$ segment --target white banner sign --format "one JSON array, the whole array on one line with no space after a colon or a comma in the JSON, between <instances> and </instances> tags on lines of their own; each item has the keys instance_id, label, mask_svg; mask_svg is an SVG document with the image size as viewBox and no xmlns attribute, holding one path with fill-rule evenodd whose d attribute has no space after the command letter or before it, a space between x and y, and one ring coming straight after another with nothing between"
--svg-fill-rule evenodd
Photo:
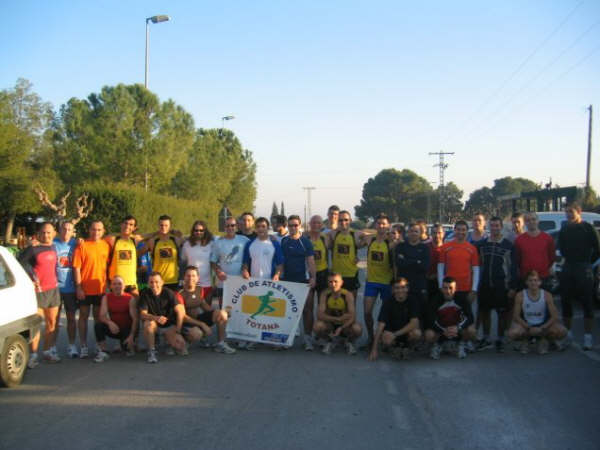
<instances>
[{"instance_id":1,"label":"white banner sign","mask_svg":"<svg viewBox=\"0 0 600 450\"><path fill-rule=\"evenodd\" d=\"M247 279L236 276L228 276L223 286L223 307L231 314L226 329L227 337L237 339L281 346L291 346L300 320L309 288L308 284L251 278Z\"/></svg>"}]
</instances>

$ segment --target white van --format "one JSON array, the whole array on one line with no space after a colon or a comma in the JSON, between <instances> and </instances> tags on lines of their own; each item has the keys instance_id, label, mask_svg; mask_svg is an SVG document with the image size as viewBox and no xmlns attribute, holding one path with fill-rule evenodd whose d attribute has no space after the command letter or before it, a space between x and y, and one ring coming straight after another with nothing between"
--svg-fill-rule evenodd
<instances>
[{"instance_id":1,"label":"white van","mask_svg":"<svg viewBox=\"0 0 600 450\"><path fill-rule=\"evenodd\" d=\"M41 319L37 314L37 301L33 283L23 268L10 252L5 248L0 246L0 378L7 387L17 386L21 383L26 369L29 357L29 343L35 334L39 331Z\"/></svg>"},{"instance_id":2,"label":"white van","mask_svg":"<svg viewBox=\"0 0 600 450\"><path fill-rule=\"evenodd\" d=\"M567 221L565 211L554 211L552 212L536 212L539 220L539 229L548 233L555 231L559 231ZM588 222L593 225L596 229L600 230L600 214L589 212L582 212L581 215L583 221Z\"/></svg>"}]
</instances>

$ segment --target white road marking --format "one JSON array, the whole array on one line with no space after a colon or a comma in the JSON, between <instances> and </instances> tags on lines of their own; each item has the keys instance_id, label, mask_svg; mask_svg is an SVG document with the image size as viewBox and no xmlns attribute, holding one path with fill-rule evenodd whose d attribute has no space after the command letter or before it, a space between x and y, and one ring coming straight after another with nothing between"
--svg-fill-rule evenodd
<instances>
[{"instance_id":1,"label":"white road marking","mask_svg":"<svg viewBox=\"0 0 600 450\"><path fill-rule=\"evenodd\" d=\"M582 346L578 343L574 342L572 342L572 346L575 350L589 358L595 361L600 362L600 354L597 352L593 350L583 350Z\"/></svg>"}]
</instances>

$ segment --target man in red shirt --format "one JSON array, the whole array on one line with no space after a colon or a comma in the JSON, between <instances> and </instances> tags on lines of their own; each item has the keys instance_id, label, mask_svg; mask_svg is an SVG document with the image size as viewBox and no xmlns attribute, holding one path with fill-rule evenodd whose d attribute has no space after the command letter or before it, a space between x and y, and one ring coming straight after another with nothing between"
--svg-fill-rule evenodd
<instances>
[{"instance_id":1,"label":"man in red shirt","mask_svg":"<svg viewBox=\"0 0 600 450\"><path fill-rule=\"evenodd\" d=\"M527 232L520 235L516 238L514 243L516 260L518 265L520 281L520 290L525 288L525 277L530 271L535 270L539 275L541 279L543 289L549 290L549 280L552 266L555 260L555 246L554 241L550 235L539 229L539 221L536 212L528 212L525 216L525 220Z\"/></svg>"},{"instance_id":2,"label":"man in red shirt","mask_svg":"<svg viewBox=\"0 0 600 450\"><path fill-rule=\"evenodd\" d=\"M456 292L455 297L462 300L467 300L471 303L475 302L479 280L479 256L476 247L466 241L468 225L464 220L458 220L454 227L454 240L444 244L441 249L437 268L438 280L438 286L441 290L444 277L451 277L456 280Z\"/></svg>"}]
</instances>

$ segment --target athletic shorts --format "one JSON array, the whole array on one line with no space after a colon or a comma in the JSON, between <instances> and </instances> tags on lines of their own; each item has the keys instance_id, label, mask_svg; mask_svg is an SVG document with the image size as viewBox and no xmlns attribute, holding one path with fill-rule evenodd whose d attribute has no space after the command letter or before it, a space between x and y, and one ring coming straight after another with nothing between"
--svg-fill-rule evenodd
<instances>
[{"instance_id":1,"label":"athletic shorts","mask_svg":"<svg viewBox=\"0 0 600 450\"><path fill-rule=\"evenodd\" d=\"M353 277L342 277L343 283L343 288L350 291L358 290L360 287L360 283L358 277L358 273Z\"/></svg>"},{"instance_id":2,"label":"athletic shorts","mask_svg":"<svg viewBox=\"0 0 600 450\"><path fill-rule=\"evenodd\" d=\"M375 283L367 281L365 285L364 297L373 297L376 299L378 294L383 301L391 296L391 285L389 284Z\"/></svg>"},{"instance_id":3,"label":"athletic shorts","mask_svg":"<svg viewBox=\"0 0 600 450\"><path fill-rule=\"evenodd\" d=\"M84 300L78 300L78 305L81 306L92 306L90 305L98 306L100 305L102 297L102 295L86 295Z\"/></svg>"},{"instance_id":4,"label":"athletic shorts","mask_svg":"<svg viewBox=\"0 0 600 450\"><path fill-rule=\"evenodd\" d=\"M560 286L562 310L562 316L570 319L573 315L572 301L576 300L581 302L584 310L584 318L590 319L594 317L593 305L594 289L594 276L591 264L583 263L565 263L560 275Z\"/></svg>"},{"instance_id":5,"label":"athletic shorts","mask_svg":"<svg viewBox=\"0 0 600 450\"><path fill-rule=\"evenodd\" d=\"M506 312L512 308L512 303L508 297L508 290L504 287L499 287L481 286L478 292L479 308L489 310L494 309L498 312Z\"/></svg>"},{"instance_id":6,"label":"athletic shorts","mask_svg":"<svg viewBox=\"0 0 600 450\"><path fill-rule=\"evenodd\" d=\"M316 273L315 288L318 294L324 290L328 288L328 282L329 270L325 269L317 272Z\"/></svg>"},{"instance_id":7,"label":"athletic shorts","mask_svg":"<svg viewBox=\"0 0 600 450\"><path fill-rule=\"evenodd\" d=\"M78 306L76 295L74 292L72 293L60 293L60 298L62 302L64 305L65 311L70 312L74 312L77 310Z\"/></svg>"},{"instance_id":8,"label":"athletic shorts","mask_svg":"<svg viewBox=\"0 0 600 450\"><path fill-rule=\"evenodd\" d=\"M49 308L55 307L59 307L61 303L60 294L58 288L54 288L43 292L38 292L36 293L38 308L44 309Z\"/></svg>"},{"instance_id":9,"label":"athletic shorts","mask_svg":"<svg viewBox=\"0 0 600 450\"><path fill-rule=\"evenodd\" d=\"M157 328L157 334L159 335L163 335L170 331L170 330L175 329L175 325L170 324L165 326L160 326L160 324Z\"/></svg>"},{"instance_id":10,"label":"athletic shorts","mask_svg":"<svg viewBox=\"0 0 600 450\"><path fill-rule=\"evenodd\" d=\"M408 334L406 334L399 336L395 337L394 341L393 346L398 346L401 344L406 345L408 342ZM393 330L387 327L383 330L391 333L395 333L399 329Z\"/></svg>"},{"instance_id":11,"label":"athletic shorts","mask_svg":"<svg viewBox=\"0 0 600 450\"><path fill-rule=\"evenodd\" d=\"M216 298L222 299L223 297L223 288L215 288L213 292L213 297Z\"/></svg>"},{"instance_id":12,"label":"athletic shorts","mask_svg":"<svg viewBox=\"0 0 600 450\"><path fill-rule=\"evenodd\" d=\"M207 311L196 316L196 320L198 320L206 324L209 328L213 326L214 324L212 317L213 313L213 311ZM182 330L182 334L186 335L188 334L188 330L194 327L197 327L197 325L187 323L183 325Z\"/></svg>"}]
</instances>

